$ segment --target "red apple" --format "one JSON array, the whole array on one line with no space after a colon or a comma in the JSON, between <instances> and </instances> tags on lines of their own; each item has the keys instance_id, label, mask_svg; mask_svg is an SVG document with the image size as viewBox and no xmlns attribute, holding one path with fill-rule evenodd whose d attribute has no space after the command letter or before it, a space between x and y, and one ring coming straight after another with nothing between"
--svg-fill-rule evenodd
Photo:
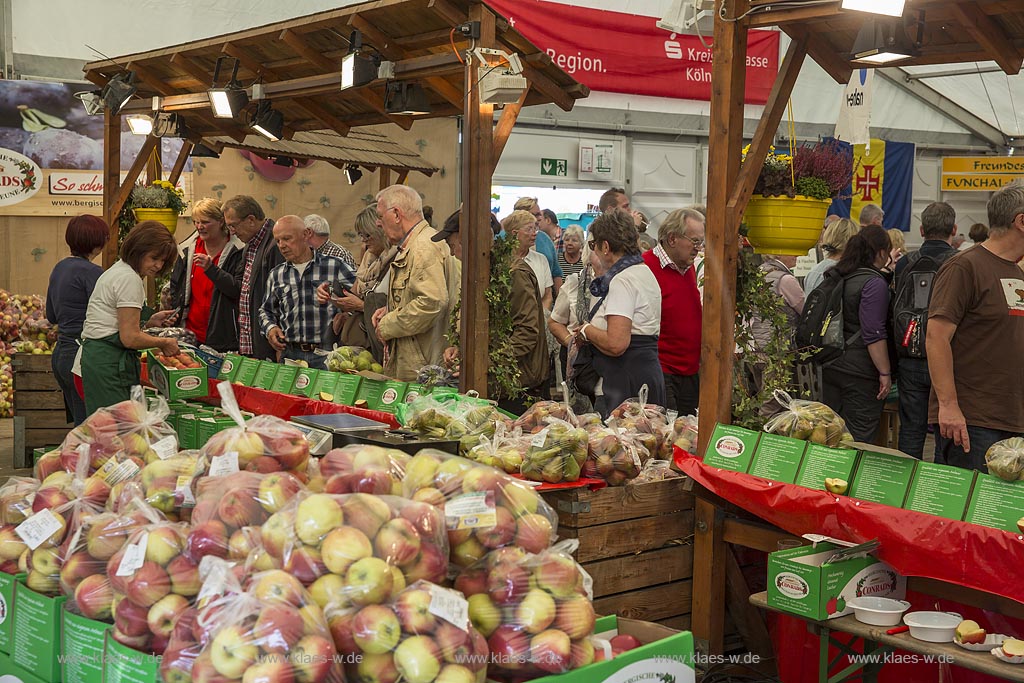
<instances>
[{"instance_id":1,"label":"red apple","mask_svg":"<svg viewBox=\"0 0 1024 683\"><path fill-rule=\"evenodd\" d=\"M165 596L154 604L149 610L147 616L147 621L150 631L156 636L168 638L173 630L175 621L189 606L187 598L172 593Z\"/></svg>"},{"instance_id":2,"label":"red apple","mask_svg":"<svg viewBox=\"0 0 1024 683\"><path fill-rule=\"evenodd\" d=\"M280 603L270 603L262 609L253 628L253 635L256 639L258 644L263 651L285 653L291 650L303 635L304 631L303 619L298 610L291 605Z\"/></svg>"},{"instance_id":3,"label":"red apple","mask_svg":"<svg viewBox=\"0 0 1024 683\"><path fill-rule=\"evenodd\" d=\"M218 506L218 516L225 525L232 528L236 528L257 524L262 524L266 517L265 512L250 491L235 489L227 492L221 500Z\"/></svg>"},{"instance_id":4,"label":"red apple","mask_svg":"<svg viewBox=\"0 0 1024 683\"><path fill-rule=\"evenodd\" d=\"M110 583L103 574L94 574L81 580L74 591L74 601L82 615L88 619L99 620L105 620L110 619L114 594Z\"/></svg>"},{"instance_id":5,"label":"red apple","mask_svg":"<svg viewBox=\"0 0 1024 683\"><path fill-rule=\"evenodd\" d=\"M491 655L500 663L501 668L513 670L522 668L529 659L530 651L530 642L526 636L520 629L507 624L498 627L488 639L488 645Z\"/></svg>"},{"instance_id":6,"label":"red apple","mask_svg":"<svg viewBox=\"0 0 1024 683\"><path fill-rule=\"evenodd\" d=\"M317 635L306 635L298 642L293 650L296 655L293 660L296 678L301 683L319 683L324 681L334 665L334 648L332 643L324 637Z\"/></svg>"},{"instance_id":7,"label":"red apple","mask_svg":"<svg viewBox=\"0 0 1024 683\"><path fill-rule=\"evenodd\" d=\"M553 540L553 532L550 520L542 515L533 513L524 515L518 518L516 525L515 544L529 553L538 553L550 546Z\"/></svg>"},{"instance_id":8,"label":"red apple","mask_svg":"<svg viewBox=\"0 0 1024 683\"><path fill-rule=\"evenodd\" d=\"M123 598L118 600L114 612L114 620L120 630L129 637L137 637L149 633L147 608L136 604L129 599Z\"/></svg>"},{"instance_id":9,"label":"red apple","mask_svg":"<svg viewBox=\"0 0 1024 683\"><path fill-rule=\"evenodd\" d=\"M592 634L595 622L595 615L592 603L586 596L576 594L558 603L553 627L564 632L573 640L584 638Z\"/></svg>"},{"instance_id":10,"label":"red apple","mask_svg":"<svg viewBox=\"0 0 1024 683\"><path fill-rule=\"evenodd\" d=\"M147 607L151 606L170 592L171 584L168 574L162 567L152 562L144 562L142 566L129 578L126 593L127 597L140 606Z\"/></svg>"},{"instance_id":11,"label":"red apple","mask_svg":"<svg viewBox=\"0 0 1024 683\"><path fill-rule=\"evenodd\" d=\"M440 584L444 582L448 569L448 556L433 543L423 542L421 546L420 553L413 563L404 567L405 579L410 583L422 580Z\"/></svg>"},{"instance_id":12,"label":"red apple","mask_svg":"<svg viewBox=\"0 0 1024 683\"><path fill-rule=\"evenodd\" d=\"M228 537L227 530L223 522L216 520L210 520L194 526L189 534L186 544L186 554L197 564L204 556L227 557L228 551Z\"/></svg>"},{"instance_id":13,"label":"red apple","mask_svg":"<svg viewBox=\"0 0 1024 683\"><path fill-rule=\"evenodd\" d=\"M413 587L402 592L399 596L394 607L404 632L422 635L433 633L438 624L438 620L430 610L432 595L428 590Z\"/></svg>"},{"instance_id":14,"label":"red apple","mask_svg":"<svg viewBox=\"0 0 1024 683\"><path fill-rule=\"evenodd\" d=\"M389 521L382 526L374 541L374 549L377 556L386 560L390 563L402 567L409 564L415 560L420 551L421 541L420 537L412 523L402 518L397 518Z\"/></svg>"}]
</instances>

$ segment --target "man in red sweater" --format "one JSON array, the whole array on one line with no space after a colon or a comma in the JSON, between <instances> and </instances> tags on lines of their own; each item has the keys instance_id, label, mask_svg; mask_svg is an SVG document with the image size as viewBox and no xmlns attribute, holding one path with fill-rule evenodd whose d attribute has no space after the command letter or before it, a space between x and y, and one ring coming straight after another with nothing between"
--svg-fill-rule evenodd
<instances>
[{"instance_id":1,"label":"man in red sweater","mask_svg":"<svg viewBox=\"0 0 1024 683\"><path fill-rule=\"evenodd\" d=\"M703 214L691 209L678 209L669 214L658 230L658 246L643 254L643 258L654 274L662 290L662 323L658 346L659 356L664 376L669 409L676 409L681 416L695 414L699 400L699 367L701 344L702 307L693 260L704 246L705 222Z\"/></svg>"}]
</instances>

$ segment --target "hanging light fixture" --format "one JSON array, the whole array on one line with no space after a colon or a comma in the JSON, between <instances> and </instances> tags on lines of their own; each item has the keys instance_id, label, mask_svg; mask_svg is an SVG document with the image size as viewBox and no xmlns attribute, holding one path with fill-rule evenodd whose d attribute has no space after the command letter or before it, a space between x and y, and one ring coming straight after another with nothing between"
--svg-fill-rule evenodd
<instances>
[{"instance_id":1,"label":"hanging light fixture","mask_svg":"<svg viewBox=\"0 0 1024 683\"><path fill-rule=\"evenodd\" d=\"M207 92L214 116L218 118L234 118L247 105L249 100L248 95L237 80L237 74L240 62L235 58L230 78L227 84L221 88L217 86L222 61L227 58L222 56L217 59L212 86Z\"/></svg>"},{"instance_id":2,"label":"hanging light fixture","mask_svg":"<svg viewBox=\"0 0 1024 683\"><path fill-rule=\"evenodd\" d=\"M895 17L902 17L905 5L905 0L842 0L841 7L845 9L883 15Z\"/></svg>"},{"instance_id":3,"label":"hanging light fixture","mask_svg":"<svg viewBox=\"0 0 1024 683\"><path fill-rule=\"evenodd\" d=\"M187 137L187 129L184 119L179 114L172 112L159 112L153 124L153 134L158 137L177 138L183 138Z\"/></svg>"},{"instance_id":4,"label":"hanging light fixture","mask_svg":"<svg viewBox=\"0 0 1024 683\"><path fill-rule=\"evenodd\" d=\"M385 113L403 115L423 115L431 113L432 109L424 89L418 83L394 81L387 83L385 99Z\"/></svg>"},{"instance_id":5,"label":"hanging light fixture","mask_svg":"<svg viewBox=\"0 0 1024 683\"><path fill-rule=\"evenodd\" d=\"M100 98L109 112L116 115L123 107L137 92L137 88L134 83L135 75L134 71L120 72L113 76L101 92Z\"/></svg>"},{"instance_id":6,"label":"hanging light fixture","mask_svg":"<svg viewBox=\"0 0 1024 683\"><path fill-rule=\"evenodd\" d=\"M154 124L153 120L150 116L141 114L133 114L125 117L126 121L131 133L135 135L149 135L153 132Z\"/></svg>"},{"instance_id":7,"label":"hanging light fixture","mask_svg":"<svg viewBox=\"0 0 1024 683\"><path fill-rule=\"evenodd\" d=\"M850 60L864 64L878 66L914 57L919 54L917 47L907 36L901 20L866 19L854 42Z\"/></svg>"},{"instance_id":8,"label":"hanging light fixture","mask_svg":"<svg viewBox=\"0 0 1024 683\"><path fill-rule=\"evenodd\" d=\"M368 84L377 78L378 72L377 62L371 57L362 54L362 38L360 30L354 30L351 34L349 42L349 50L342 61L340 76L341 80L340 89L343 90Z\"/></svg>"},{"instance_id":9,"label":"hanging light fixture","mask_svg":"<svg viewBox=\"0 0 1024 683\"><path fill-rule=\"evenodd\" d=\"M103 112L104 103L101 95L103 91L97 90L92 91L80 91L75 93L75 97L81 101L85 109L87 115L91 116L96 115L101 115Z\"/></svg>"},{"instance_id":10,"label":"hanging light fixture","mask_svg":"<svg viewBox=\"0 0 1024 683\"><path fill-rule=\"evenodd\" d=\"M363 175L361 170L354 164L350 164L345 167L344 172L349 185L354 185Z\"/></svg>"},{"instance_id":11,"label":"hanging light fixture","mask_svg":"<svg viewBox=\"0 0 1024 683\"><path fill-rule=\"evenodd\" d=\"M272 142L276 142L280 140L283 135L284 122L282 114L273 108L269 100L260 100L255 114L250 127L255 131Z\"/></svg>"},{"instance_id":12,"label":"hanging light fixture","mask_svg":"<svg viewBox=\"0 0 1024 683\"><path fill-rule=\"evenodd\" d=\"M190 157L201 158L219 158L220 154L214 149L202 143L194 144L190 153Z\"/></svg>"}]
</instances>

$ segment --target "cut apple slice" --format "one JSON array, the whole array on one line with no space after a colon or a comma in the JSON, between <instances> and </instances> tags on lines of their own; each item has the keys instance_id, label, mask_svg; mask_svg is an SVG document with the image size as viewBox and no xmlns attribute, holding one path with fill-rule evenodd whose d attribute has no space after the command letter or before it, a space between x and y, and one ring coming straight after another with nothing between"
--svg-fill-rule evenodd
<instances>
[{"instance_id":1,"label":"cut apple slice","mask_svg":"<svg viewBox=\"0 0 1024 683\"><path fill-rule=\"evenodd\" d=\"M966 644L984 643L987 633L975 620L964 620L956 627L955 634L955 641Z\"/></svg>"},{"instance_id":2,"label":"cut apple slice","mask_svg":"<svg viewBox=\"0 0 1024 683\"><path fill-rule=\"evenodd\" d=\"M334 400L334 395L328 392L321 391L319 395L319 400L330 402Z\"/></svg>"},{"instance_id":3,"label":"cut apple slice","mask_svg":"<svg viewBox=\"0 0 1024 683\"><path fill-rule=\"evenodd\" d=\"M845 494L848 489L848 483L846 480L838 478L825 478L825 488L828 492L839 495Z\"/></svg>"},{"instance_id":4,"label":"cut apple slice","mask_svg":"<svg viewBox=\"0 0 1024 683\"><path fill-rule=\"evenodd\" d=\"M1009 657L1019 657L1024 656L1024 640L1020 640L1015 638L1009 638L1003 642L1002 649L1005 655Z\"/></svg>"}]
</instances>

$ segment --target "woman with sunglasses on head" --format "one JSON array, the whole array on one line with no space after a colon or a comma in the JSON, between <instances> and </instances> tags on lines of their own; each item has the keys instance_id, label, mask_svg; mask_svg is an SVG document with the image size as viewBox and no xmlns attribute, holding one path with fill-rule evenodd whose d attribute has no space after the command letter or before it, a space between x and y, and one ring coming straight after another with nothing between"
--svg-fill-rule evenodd
<instances>
[{"instance_id":1,"label":"woman with sunglasses on head","mask_svg":"<svg viewBox=\"0 0 1024 683\"><path fill-rule=\"evenodd\" d=\"M595 408L605 417L623 401L638 395L642 386L648 385L648 402L664 406L666 402L665 384L658 353L658 338L661 326L661 290L656 278L641 256L635 224L632 216L620 208L601 215L589 226L591 260L596 278L590 285L591 303L588 322L584 322L574 333L576 343L582 345L577 361L577 370L590 356L593 369L599 379L595 388L596 399Z\"/></svg>"}]
</instances>

